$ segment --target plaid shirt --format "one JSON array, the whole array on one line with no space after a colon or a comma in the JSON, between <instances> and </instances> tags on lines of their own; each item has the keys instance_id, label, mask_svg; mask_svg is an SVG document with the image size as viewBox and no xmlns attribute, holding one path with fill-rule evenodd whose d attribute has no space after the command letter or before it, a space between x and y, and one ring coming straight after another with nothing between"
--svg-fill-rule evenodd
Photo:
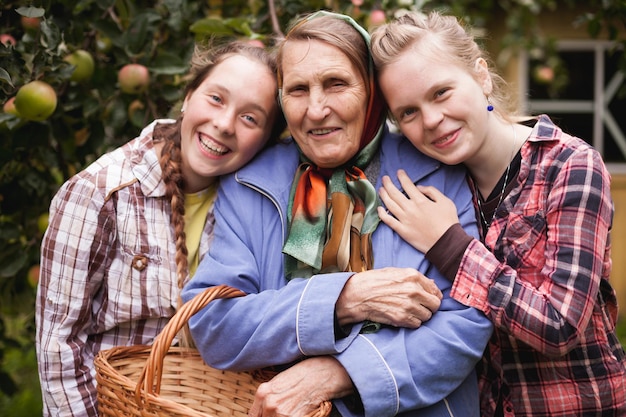
<instances>
[{"instance_id":1,"label":"plaid shirt","mask_svg":"<svg viewBox=\"0 0 626 417\"><path fill-rule=\"evenodd\" d=\"M474 239L465 252L452 289L453 298L484 312L495 323L495 331L480 365L481 416L492 417L500 395L505 416L565 417L626 415L626 364L625 353L615 334L617 311L616 296L608 281L611 266L610 253L610 231L614 207L610 195L610 177L599 154L583 141L565 134L545 116L541 116L523 149L518 184L503 202L482 244Z\"/></svg>"},{"instance_id":2,"label":"plaid shirt","mask_svg":"<svg viewBox=\"0 0 626 417\"><path fill-rule=\"evenodd\" d=\"M150 344L177 309L179 292L176 275L174 234L170 224L171 203L166 199L162 173L152 139L154 123L142 131L139 137L103 156L63 185L51 203L49 226L43 240L41 252L41 273L36 306L37 344L38 361L44 404L43 416L97 416L94 358L98 351L118 345ZM203 234L199 254L206 254L213 227L213 216L210 212Z\"/></svg>"}]
</instances>

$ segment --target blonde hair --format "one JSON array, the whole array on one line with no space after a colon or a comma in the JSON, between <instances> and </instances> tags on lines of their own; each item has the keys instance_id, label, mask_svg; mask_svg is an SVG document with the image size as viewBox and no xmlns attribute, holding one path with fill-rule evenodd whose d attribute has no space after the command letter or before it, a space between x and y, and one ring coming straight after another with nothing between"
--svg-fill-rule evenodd
<instances>
[{"instance_id":1,"label":"blonde hair","mask_svg":"<svg viewBox=\"0 0 626 417\"><path fill-rule=\"evenodd\" d=\"M371 43L371 50L375 66L379 72L392 62L404 51L411 46L416 45L423 51L437 57L440 60L448 61L465 69L475 79L479 81L475 68L475 64L480 57L488 63L488 70L492 83L492 91L488 97L489 101L494 107L494 112L500 115L504 120L512 120L516 111L516 106L510 95L506 81L492 69L493 65L487 52L480 47L471 33L471 28L464 26L456 17L443 15L437 12L431 12L426 15L415 12L407 12L389 23L377 27L372 34Z\"/></svg>"}]
</instances>

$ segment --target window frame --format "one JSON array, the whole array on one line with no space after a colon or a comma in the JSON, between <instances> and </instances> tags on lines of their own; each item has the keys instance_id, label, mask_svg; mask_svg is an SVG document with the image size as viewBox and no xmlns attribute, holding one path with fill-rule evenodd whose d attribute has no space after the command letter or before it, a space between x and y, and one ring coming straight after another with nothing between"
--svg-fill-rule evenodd
<instances>
[{"instance_id":1,"label":"window frame","mask_svg":"<svg viewBox=\"0 0 626 417\"><path fill-rule=\"evenodd\" d=\"M579 113L591 114L593 119L592 138L582 138L588 141L604 156L604 131L605 125L611 132L618 147L626 160L626 129L622 131L611 112L605 112L605 99L615 93L623 83L626 83L626 76L623 71L617 71L605 89L605 54L616 46L616 42L597 40L561 40L556 43L556 52L593 52L594 60L594 96L592 100L531 99L528 95L531 60L527 51L522 51L518 63L519 102L523 111L528 114L542 114L560 113L575 114ZM606 164L610 173L626 174L626 162L612 162Z\"/></svg>"}]
</instances>

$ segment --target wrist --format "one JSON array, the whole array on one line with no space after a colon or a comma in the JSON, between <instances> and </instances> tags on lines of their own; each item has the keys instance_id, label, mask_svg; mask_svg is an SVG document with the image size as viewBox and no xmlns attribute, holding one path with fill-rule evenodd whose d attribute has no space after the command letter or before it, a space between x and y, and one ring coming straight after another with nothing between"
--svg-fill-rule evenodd
<instances>
[{"instance_id":1,"label":"wrist","mask_svg":"<svg viewBox=\"0 0 626 417\"><path fill-rule=\"evenodd\" d=\"M351 276L346 282L343 289L339 295L335 307L335 315L339 326L344 328L349 326L354 323L362 321L366 319L360 310L358 301L358 273Z\"/></svg>"}]
</instances>

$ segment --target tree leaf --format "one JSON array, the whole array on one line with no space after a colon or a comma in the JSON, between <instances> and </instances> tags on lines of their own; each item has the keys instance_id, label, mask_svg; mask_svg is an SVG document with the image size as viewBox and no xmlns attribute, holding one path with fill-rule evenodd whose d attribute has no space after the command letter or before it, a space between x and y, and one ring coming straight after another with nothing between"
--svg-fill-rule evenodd
<instances>
[{"instance_id":1,"label":"tree leaf","mask_svg":"<svg viewBox=\"0 0 626 417\"><path fill-rule=\"evenodd\" d=\"M30 6L26 7L20 7L15 11L22 16L28 17L31 18L40 18L44 16L45 14L45 9L43 8L42 8Z\"/></svg>"},{"instance_id":2,"label":"tree leaf","mask_svg":"<svg viewBox=\"0 0 626 417\"><path fill-rule=\"evenodd\" d=\"M24 251L18 251L12 250L11 252L3 254L0 258L0 277L5 278L14 276L22 269L26 266L27 258L27 253Z\"/></svg>"},{"instance_id":3,"label":"tree leaf","mask_svg":"<svg viewBox=\"0 0 626 417\"><path fill-rule=\"evenodd\" d=\"M232 29L225 24L223 20L214 18L207 18L196 21L190 27L190 31L196 34L207 35L221 34L224 35L231 35L234 33Z\"/></svg>"},{"instance_id":4,"label":"tree leaf","mask_svg":"<svg viewBox=\"0 0 626 417\"><path fill-rule=\"evenodd\" d=\"M10 74L4 69L5 68L0 67L0 80L2 80L9 84L10 86L14 87L13 83L12 82Z\"/></svg>"}]
</instances>

